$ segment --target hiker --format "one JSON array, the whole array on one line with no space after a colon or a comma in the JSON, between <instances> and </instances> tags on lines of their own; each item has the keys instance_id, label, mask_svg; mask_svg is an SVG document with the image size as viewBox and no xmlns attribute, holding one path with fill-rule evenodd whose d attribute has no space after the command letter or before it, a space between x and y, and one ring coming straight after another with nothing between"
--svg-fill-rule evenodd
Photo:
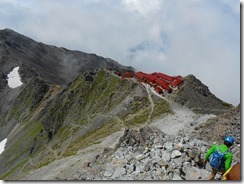
<instances>
[{"instance_id":1,"label":"hiker","mask_svg":"<svg viewBox=\"0 0 244 184\"><path fill-rule=\"evenodd\" d=\"M204 163L206 164L208 161L210 165L212 170L212 171L208 179L211 180L213 180L218 171L219 172L220 172L222 176L231 166L232 160L232 154L229 149L233 144L234 142L234 138L231 136L226 136L224 140L224 144L219 145L217 144L213 145L206 153Z\"/></svg>"}]
</instances>

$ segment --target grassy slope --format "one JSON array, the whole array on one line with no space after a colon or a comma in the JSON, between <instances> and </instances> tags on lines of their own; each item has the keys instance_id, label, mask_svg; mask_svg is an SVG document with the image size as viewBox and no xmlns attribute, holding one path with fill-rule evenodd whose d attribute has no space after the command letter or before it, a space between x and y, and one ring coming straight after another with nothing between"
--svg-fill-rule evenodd
<instances>
[{"instance_id":1,"label":"grassy slope","mask_svg":"<svg viewBox=\"0 0 244 184\"><path fill-rule=\"evenodd\" d=\"M1 173L6 172L5 168L6 169L12 168L19 169L18 165L24 164L22 163L28 156L32 145L35 138L43 127L40 121L31 121L30 119L34 114L39 104L42 100L49 88L49 86L42 81L38 79L33 78L26 86L19 95L15 101L5 120L4 119L4 123L6 123L11 119L15 119L19 124L19 130L14 132L12 136L8 140L7 146L6 150L2 153L0 162L4 164L1 169ZM8 172L4 175L7 175L11 172ZM6 177L0 177L3 179Z\"/></svg>"},{"instance_id":2,"label":"grassy slope","mask_svg":"<svg viewBox=\"0 0 244 184\"><path fill-rule=\"evenodd\" d=\"M93 144L97 144L103 138L119 130L123 127L128 127L139 126L145 124L147 120L151 110L150 104L146 90L142 89L137 84L125 79L121 79L115 76L109 74L104 71L99 71L94 78L93 82L85 81L85 76L81 75L64 90L53 99L40 113L39 119L31 119L32 114L29 115L30 122L26 122L24 130L19 135L18 140L5 153L5 155L18 151L21 155L26 155L21 159L16 160L17 155L13 158L6 159L5 165L10 165L9 170L2 175L0 179L8 179L19 178L24 173L44 166L57 159L75 154L76 152ZM158 117L166 113L172 113L168 103L161 99L154 97L155 109L152 114L151 119ZM23 145L23 140L31 140L22 148L22 154L19 150ZM52 139L48 141L48 132L52 132ZM45 129L42 136L39 135L41 129ZM29 153L32 147L34 148L31 156ZM129 103L124 99L130 99Z\"/></svg>"}]
</instances>

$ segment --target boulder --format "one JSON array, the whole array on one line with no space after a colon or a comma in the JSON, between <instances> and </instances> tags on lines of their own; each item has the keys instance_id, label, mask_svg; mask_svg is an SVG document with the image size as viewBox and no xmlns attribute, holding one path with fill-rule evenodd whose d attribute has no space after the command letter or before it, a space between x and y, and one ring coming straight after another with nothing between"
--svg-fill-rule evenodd
<instances>
[{"instance_id":1,"label":"boulder","mask_svg":"<svg viewBox=\"0 0 244 184\"><path fill-rule=\"evenodd\" d=\"M171 155L172 160L173 159L181 156L183 154L178 150L174 150Z\"/></svg>"}]
</instances>

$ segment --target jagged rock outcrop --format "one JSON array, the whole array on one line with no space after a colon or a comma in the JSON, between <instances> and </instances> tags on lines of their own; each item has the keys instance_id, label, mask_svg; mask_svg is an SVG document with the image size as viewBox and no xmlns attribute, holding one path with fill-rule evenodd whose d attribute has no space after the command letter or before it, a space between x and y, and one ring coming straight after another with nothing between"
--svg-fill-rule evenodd
<instances>
[{"instance_id":1,"label":"jagged rock outcrop","mask_svg":"<svg viewBox=\"0 0 244 184\"><path fill-rule=\"evenodd\" d=\"M222 101L209 91L208 87L205 85L198 79L193 75L189 75L184 78L184 83L181 89L175 94L169 95L169 99L170 98L176 102L183 105L184 106L186 106L192 110L197 113L206 114L221 114L227 111L234 106L232 105Z\"/></svg>"},{"instance_id":2,"label":"jagged rock outcrop","mask_svg":"<svg viewBox=\"0 0 244 184\"><path fill-rule=\"evenodd\" d=\"M133 129L125 130L124 136L122 136L118 145L118 149L114 150L106 151L103 154L96 156L93 162L88 162L75 172L71 178L59 178L57 179L80 180L206 180L209 173L204 167L202 160L205 152L208 146L208 143L200 140L188 137L170 136L161 132L154 127L145 127L138 130ZM133 142L128 141L129 138L133 139L136 137L137 142ZM138 141L140 140L147 140L145 141Z\"/></svg>"},{"instance_id":3,"label":"jagged rock outcrop","mask_svg":"<svg viewBox=\"0 0 244 184\"><path fill-rule=\"evenodd\" d=\"M185 135L186 136L170 136L161 132L154 127L144 127L138 130L133 129L125 130L125 132L117 146L117 149L105 149L103 154L97 155L94 160L85 164L79 169L69 178L65 178L59 177L58 180L68 179L69 180L155 180L207 180L210 173L210 168L209 164L205 165L203 161L206 152L212 145L202 140ZM235 158L233 162L241 161ZM217 179L221 176L217 173L216 178Z\"/></svg>"},{"instance_id":4,"label":"jagged rock outcrop","mask_svg":"<svg viewBox=\"0 0 244 184\"><path fill-rule=\"evenodd\" d=\"M240 103L239 105L233 108L225 113L218 116L214 118L210 119L204 123L197 126L194 129L191 133L191 136L207 141L212 142L222 143L223 139L226 135L230 135L234 137L235 139L235 145L233 146L234 158L238 161L240 161L240 153L241 133L241 118L240 120L241 114L240 107L241 109Z\"/></svg>"}]
</instances>

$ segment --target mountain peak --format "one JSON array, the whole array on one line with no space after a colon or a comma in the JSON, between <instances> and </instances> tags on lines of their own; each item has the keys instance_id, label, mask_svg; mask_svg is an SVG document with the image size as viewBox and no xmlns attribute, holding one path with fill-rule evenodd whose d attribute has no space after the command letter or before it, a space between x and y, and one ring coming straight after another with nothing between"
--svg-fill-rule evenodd
<instances>
[{"instance_id":1,"label":"mountain peak","mask_svg":"<svg viewBox=\"0 0 244 184\"><path fill-rule=\"evenodd\" d=\"M232 105L225 102L216 97L214 94L212 94L208 87L193 75L191 74L184 78L184 85L182 89L177 92L177 94L172 96L173 100L177 102L188 107L192 110L197 113L203 113L222 114L222 113L227 111L232 107L234 107Z\"/></svg>"},{"instance_id":2,"label":"mountain peak","mask_svg":"<svg viewBox=\"0 0 244 184\"><path fill-rule=\"evenodd\" d=\"M78 51L73 51L66 49L44 44L33 40L10 29L6 28L7 29L0 30L0 51L2 58L6 58L1 60L0 59L0 64L3 69L3 74L5 75L14 67L21 65L34 70L38 75L40 77L46 81L53 83L62 85L67 84L76 78L80 72L96 69L105 68L109 66L119 68L127 68L114 61L103 58L103 57ZM1 70L0 73L1 76Z\"/></svg>"},{"instance_id":3,"label":"mountain peak","mask_svg":"<svg viewBox=\"0 0 244 184\"><path fill-rule=\"evenodd\" d=\"M7 28L0 30L0 32L15 32L11 29Z\"/></svg>"},{"instance_id":4,"label":"mountain peak","mask_svg":"<svg viewBox=\"0 0 244 184\"><path fill-rule=\"evenodd\" d=\"M0 35L8 36L15 35L15 36L18 35L22 35L18 33L11 29L7 28L0 30Z\"/></svg>"}]
</instances>

